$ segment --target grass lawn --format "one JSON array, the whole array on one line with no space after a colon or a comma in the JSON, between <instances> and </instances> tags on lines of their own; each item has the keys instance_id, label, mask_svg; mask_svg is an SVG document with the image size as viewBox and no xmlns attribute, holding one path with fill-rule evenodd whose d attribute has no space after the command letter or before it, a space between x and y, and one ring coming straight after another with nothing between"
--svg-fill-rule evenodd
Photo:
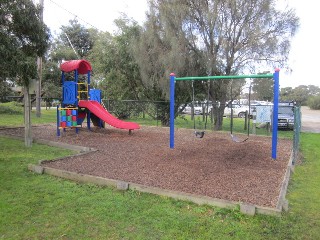
<instances>
[{"instance_id":1,"label":"grass lawn","mask_svg":"<svg viewBox=\"0 0 320 240\"><path fill-rule=\"evenodd\" d=\"M50 159L71 154L72 152L34 143L32 148L25 148L23 142L0 136L0 239L319 239L320 233L320 192L319 188L320 176L320 149L319 134L303 133L301 137L301 149L304 157L302 163L296 167L290 183L287 197L290 204L290 211L279 217L257 215L253 217L242 215L238 209L229 210L206 206L201 206L188 202L132 191L121 192L109 187L100 187L90 184L81 184L45 175L38 175L27 170L27 165L43 159ZM0 115L0 125L3 125L3 115Z\"/></svg>"},{"instance_id":2,"label":"grass lawn","mask_svg":"<svg viewBox=\"0 0 320 240\"><path fill-rule=\"evenodd\" d=\"M34 125L39 124L52 123L56 123L56 108L52 108L47 110L43 109L41 111L41 118L36 117L36 112L35 108L32 109L31 114L31 123ZM20 108L21 113L17 114L4 114L0 112L0 127L2 126L13 127L24 126L24 119L23 114ZM194 129L194 121L192 120L190 115L184 115L176 118L175 123L175 128L187 128ZM138 123L142 125L153 126L161 126L161 122L153 119L148 116L144 118L140 117L133 117L125 121L133 121ZM247 130L243 128L245 124L244 119L238 118L234 118L233 123L234 124L233 131L234 133L238 133L247 134ZM197 115L199 116L195 116L196 129L200 131L205 130L205 124L204 119L202 115ZM222 130L228 133L230 132L230 118L224 118ZM293 131L278 131L278 136L292 139L293 135ZM269 132L265 129L256 129L256 135L262 135L271 136L271 132ZM208 117L207 122L207 131L210 131L210 120ZM251 129L252 127L252 119L250 123ZM0 111L1 109L1 103L0 105ZM252 132L252 129L249 131Z\"/></svg>"},{"instance_id":3,"label":"grass lawn","mask_svg":"<svg viewBox=\"0 0 320 240\"><path fill-rule=\"evenodd\" d=\"M49 110L42 109L41 112L41 116L40 118L36 117L36 111L34 108L31 112L31 121L32 125L36 124L55 123L56 123L56 108L52 108ZM11 127L15 127L24 126L24 117L22 113L20 114L0 114L1 119L0 120L0 127L2 126Z\"/></svg>"},{"instance_id":4,"label":"grass lawn","mask_svg":"<svg viewBox=\"0 0 320 240\"><path fill-rule=\"evenodd\" d=\"M191 120L191 115L185 115L175 118L175 128L185 128L194 129L194 120ZM138 123L142 125L153 126L161 126L161 122L153 119L149 117L141 118L143 117L133 117L127 120L129 121L133 121ZM196 130L201 131L205 130L210 131L210 126L212 125L209 118L207 120L207 125L205 128L205 120L202 115L196 115L195 120ZM247 134L247 130L244 128L245 124L245 118L234 118L233 123L233 132L236 133ZM279 130L277 135L281 138L286 138L293 139L293 131ZM230 127L230 118L226 117L223 120L222 131L229 133L231 128ZM271 136L273 134L265 129L258 129L257 127L256 132L257 135ZM252 120L250 120L250 133L252 133Z\"/></svg>"},{"instance_id":5,"label":"grass lawn","mask_svg":"<svg viewBox=\"0 0 320 240\"><path fill-rule=\"evenodd\" d=\"M300 231L301 239L320 239L320 186L319 188L320 180L320 134L302 133L301 136L301 148L303 156L303 160L301 164L296 167L289 187L288 196L291 208L289 214L290 218L300 218L298 223L293 227L298 236Z\"/></svg>"}]
</instances>

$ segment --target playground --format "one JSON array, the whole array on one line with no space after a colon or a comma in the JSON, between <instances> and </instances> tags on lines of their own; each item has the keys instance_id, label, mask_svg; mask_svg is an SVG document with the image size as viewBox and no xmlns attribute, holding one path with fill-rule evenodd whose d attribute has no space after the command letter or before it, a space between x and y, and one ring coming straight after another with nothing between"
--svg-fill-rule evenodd
<instances>
[{"instance_id":1,"label":"playground","mask_svg":"<svg viewBox=\"0 0 320 240\"><path fill-rule=\"evenodd\" d=\"M168 147L169 137L169 128L153 127L144 127L130 136L127 131L110 127L102 128L92 127L90 132L87 128L80 128L78 134L70 129L59 137L55 136L55 125L42 125L33 128L34 136L38 139L44 139L57 142L94 148L98 151L84 155L65 158L57 161L45 162L43 166L74 172L145 185L153 187L232 201L250 203L258 206L275 207L278 200L281 186L290 157L292 140L279 139L277 160L272 160L270 155L271 149L271 137L252 136L244 143L234 143L228 133L207 132L206 136L201 139L194 137L193 131L189 129L176 129L176 142L174 150ZM24 128L5 129L0 132L11 135L23 136Z\"/></svg>"},{"instance_id":2,"label":"playground","mask_svg":"<svg viewBox=\"0 0 320 240\"><path fill-rule=\"evenodd\" d=\"M287 172L292 146L292 140L277 139L277 129L273 129L272 137L249 136L243 141L235 141L233 134L218 132L207 131L205 137L203 131L200 138L195 137L193 130L174 127L174 80L190 80L190 78L175 78L174 74L170 75L171 94L170 105L170 128L144 126L141 130L139 124L120 120L110 114L101 101L101 90L90 88L91 67L90 63L84 60L72 60L61 64L62 75L63 95L61 106L57 106L57 124L37 126L33 129L34 136L39 139L92 148L98 150L84 155L78 155L54 161L42 162L42 166L80 174L90 175L123 182L199 196L229 201L235 203L244 203L267 208L279 208L282 204L283 196L280 197ZM277 69L274 75L242 76L224 76L224 78L245 78L250 77L269 78L275 77L275 90L279 87L279 73ZM23 136L24 132L22 128L2 130L7 134L18 136ZM192 81L205 79L202 77L192 77ZM208 79L215 80L221 77L204 77ZM79 78L79 74L85 75L85 80ZM274 102L278 102L276 91Z\"/></svg>"}]
</instances>

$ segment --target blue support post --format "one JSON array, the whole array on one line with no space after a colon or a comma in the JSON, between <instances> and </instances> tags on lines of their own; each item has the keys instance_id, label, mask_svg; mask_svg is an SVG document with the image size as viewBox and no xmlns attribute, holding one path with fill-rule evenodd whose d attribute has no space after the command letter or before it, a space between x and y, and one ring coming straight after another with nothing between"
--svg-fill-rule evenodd
<instances>
[{"instance_id":1,"label":"blue support post","mask_svg":"<svg viewBox=\"0 0 320 240\"><path fill-rule=\"evenodd\" d=\"M101 95L101 91L99 91L99 104L103 103L102 102ZM100 118L99 120L99 127L102 128L103 126L103 122Z\"/></svg>"},{"instance_id":2,"label":"blue support post","mask_svg":"<svg viewBox=\"0 0 320 240\"><path fill-rule=\"evenodd\" d=\"M278 114L279 96L279 69L275 69L275 71L273 75L274 83L274 97L273 104L274 102L273 109L273 113L272 132L272 159L275 160L276 160L277 154L277 149L278 131Z\"/></svg>"},{"instance_id":3,"label":"blue support post","mask_svg":"<svg viewBox=\"0 0 320 240\"><path fill-rule=\"evenodd\" d=\"M78 82L78 70L76 70L78 69L74 70L74 80L76 84L75 85L75 95L77 96L76 99L75 105L78 106L78 102L80 99L80 94L78 94L78 87L79 89Z\"/></svg>"},{"instance_id":4,"label":"blue support post","mask_svg":"<svg viewBox=\"0 0 320 240\"><path fill-rule=\"evenodd\" d=\"M77 96L76 98L75 107L78 108L78 106L80 99L80 94L78 94L78 87L79 89L78 82L78 70L76 70L78 69L74 70L74 79L76 84L75 85L75 95ZM75 128L76 134L78 134L78 127ZM79 95L79 99L78 97Z\"/></svg>"},{"instance_id":5,"label":"blue support post","mask_svg":"<svg viewBox=\"0 0 320 240\"><path fill-rule=\"evenodd\" d=\"M65 80L65 75L64 71L62 71L61 76L62 82L62 86Z\"/></svg>"},{"instance_id":6,"label":"blue support post","mask_svg":"<svg viewBox=\"0 0 320 240\"><path fill-rule=\"evenodd\" d=\"M64 103L63 105L64 99L64 88L63 90L64 86L65 78L65 74L62 70L61 76L62 86L62 100L61 107L64 107Z\"/></svg>"},{"instance_id":7,"label":"blue support post","mask_svg":"<svg viewBox=\"0 0 320 240\"><path fill-rule=\"evenodd\" d=\"M91 130L90 123L91 116L91 112L88 110L87 115L87 127L90 131Z\"/></svg>"},{"instance_id":8,"label":"blue support post","mask_svg":"<svg viewBox=\"0 0 320 240\"><path fill-rule=\"evenodd\" d=\"M175 103L175 75L176 74L172 73L170 75L170 148L173 149L174 147L174 122L175 114L174 109Z\"/></svg>"},{"instance_id":9,"label":"blue support post","mask_svg":"<svg viewBox=\"0 0 320 240\"><path fill-rule=\"evenodd\" d=\"M59 138L60 134L60 127L59 129L60 125L60 118L59 105L57 105L57 135Z\"/></svg>"},{"instance_id":10,"label":"blue support post","mask_svg":"<svg viewBox=\"0 0 320 240\"><path fill-rule=\"evenodd\" d=\"M61 73L62 87L62 100L61 107L65 108L63 107L65 107L64 100L65 100L64 97L64 90L65 92L64 87L64 83L66 79L65 73L63 72ZM60 127L59 129L59 135L57 136L60 136ZM59 122L60 125L60 120L59 118L57 122ZM67 130L64 128L63 131L64 132ZM57 117L60 118L60 115ZM57 126L59 127L61 126Z\"/></svg>"},{"instance_id":11,"label":"blue support post","mask_svg":"<svg viewBox=\"0 0 320 240\"><path fill-rule=\"evenodd\" d=\"M86 100L90 100L89 91L90 93L90 81L91 79L90 78L91 74L89 73L91 73L89 69L87 76L88 78L87 82L88 80L87 91L87 97L88 99Z\"/></svg>"},{"instance_id":12,"label":"blue support post","mask_svg":"<svg viewBox=\"0 0 320 240\"><path fill-rule=\"evenodd\" d=\"M76 110L76 120L78 121L78 112L79 112L79 108ZM79 127L78 126L76 127L76 134L78 134L79 133ZM78 124L77 124L78 125Z\"/></svg>"}]
</instances>

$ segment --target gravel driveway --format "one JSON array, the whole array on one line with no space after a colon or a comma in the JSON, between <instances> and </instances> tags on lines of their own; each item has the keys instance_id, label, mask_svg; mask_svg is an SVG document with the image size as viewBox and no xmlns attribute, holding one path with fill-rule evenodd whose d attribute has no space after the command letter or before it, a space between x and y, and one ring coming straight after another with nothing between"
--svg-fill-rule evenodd
<instances>
[{"instance_id":1,"label":"gravel driveway","mask_svg":"<svg viewBox=\"0 0 320 240\"><path fill-rule=\"evenodd\" d=\"M301 108L301 112L302 116L301 121L302 125L301 130L303 132L307 132L320 133L320 110L310 110L310 108L306 106L302 106Z\"/></svg>"}]
</instances>

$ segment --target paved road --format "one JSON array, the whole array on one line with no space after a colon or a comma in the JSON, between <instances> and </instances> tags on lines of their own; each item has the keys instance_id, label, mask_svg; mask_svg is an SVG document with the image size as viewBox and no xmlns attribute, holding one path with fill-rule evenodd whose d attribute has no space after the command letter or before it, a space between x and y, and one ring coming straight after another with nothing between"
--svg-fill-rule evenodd
<instances>
[{"instance_id":1,"label":"paved road","mask_svg":"<svg viewBox=\"0 0 320 240\"><path fill-rule=\"evenodd\" d=\"M320 110L310 110L309 107L303 106L301 108L301 112L302 116L301 121L302 124L301 129L302 132L309 132L320 133Z\"/></svg>"}]
</instances>

